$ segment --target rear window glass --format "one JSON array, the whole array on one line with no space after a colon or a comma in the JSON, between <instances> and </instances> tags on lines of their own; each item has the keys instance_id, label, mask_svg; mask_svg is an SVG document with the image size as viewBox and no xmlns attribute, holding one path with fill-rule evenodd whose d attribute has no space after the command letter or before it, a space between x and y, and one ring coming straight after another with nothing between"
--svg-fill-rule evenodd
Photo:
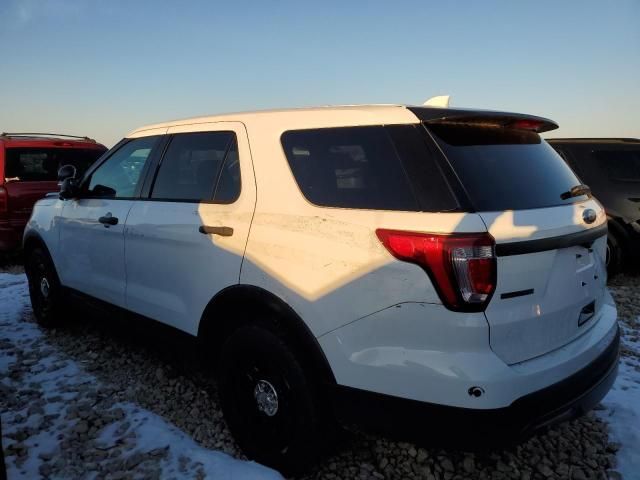
<instances>
[{"instance_id":1,"label":"rear window glass","mask_svg":"<svg viewBox=\"0 0 640 480\"><path fill-rule=\"evenodd\" d=\"M6 148L5 177L15 181L57 181L57 172L60 167L69 164L75 166L78 173L76 178L81 178L90 165L105 152L100 149L39 148Z\"/></svg>"},{"instance_id":2,"label":"rear window glass","mask_svg":"<svg viewBox=\"0 0 640 480\"><path fill-rule=\"evenodd\" d=\"M415 169L415 163L432 161L420 136L412 126L405 126L405 133L411 137L412 145L402 140L402 131L392 131L382 126L348 127L293 131L285 132L282 137L282 142L290 167L303 194L312 203L321 206L362 209L397 210L407 211L444 210L455 208L455 203L438 171L429 166L425 169L417 168L420 175L436 174L433 178L427 180L421 185L422 193L416 187L416 181L412 181L407 174L407 165ZM412 156L411 165L403 159L407 154ZM404 148L400 149L393 139L398 138ZM433 182L438 188L429 188ZM434 199L429 204L427 198Z\"/></svg>"},{"instance_id":3,"label":"rear window glass","mask_svg":"<svg viewBox=\"0 0 640 480\"><path fill-rule=\"evenodd\" d=\"M611 180L627 182L640 182L640 150L601 150L593 152L596 158L597 158L600 166L608 175Z\"/></svg>"},{"instance_id":4,"label":"rear window glass","mask_svg":"<svg viewBox=\"0 0 640 480\"><path fill-rule=\"evenodd\" d=\"M541 208L573 203L584 200L586 195L562 200L561 195L580 183L575 174L551 146L541 139L537 133L521 130L492 127L429 124L428 129L434 136L446 155L468 194L473 205L479 211L493 211Z\"/></svg>"}]
</instances>

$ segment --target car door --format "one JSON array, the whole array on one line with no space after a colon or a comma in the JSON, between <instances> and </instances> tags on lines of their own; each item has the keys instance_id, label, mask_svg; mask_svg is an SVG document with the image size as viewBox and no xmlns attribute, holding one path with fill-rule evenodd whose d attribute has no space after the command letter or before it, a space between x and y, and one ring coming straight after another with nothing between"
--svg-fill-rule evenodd
<instances>
[{"instance_id":1,"label":"car door","mask_svg":"<svg viewBox=\"0 0 640 480\"><path fill-rule=\"evenodd\" d=\"M60 223L60 243L59 268L62 283L66 286L118 306L125 306L124 226L128 214L140 190L144 172L160 136L148 136L124 140L99 166L88 172L82 183L81 192L77 198L65 202Z\"/></svg>"},{"instance_id":2,"label":"car door","mask_svg":"<svg viewBox=\"0 0 640 480\"><path fill-rule=\"evenodd\" d=\"M128 309L193 334L197 333L198 324L205 307L215 294L228 286L237 284L256 199L256 190L246 130L243 124L235 122L217 122L206 124L170 127L170 139L152 180L147 198L135 203L127 219L125 241L127 278L126 301Z\"/></svg>"}]
</instances>

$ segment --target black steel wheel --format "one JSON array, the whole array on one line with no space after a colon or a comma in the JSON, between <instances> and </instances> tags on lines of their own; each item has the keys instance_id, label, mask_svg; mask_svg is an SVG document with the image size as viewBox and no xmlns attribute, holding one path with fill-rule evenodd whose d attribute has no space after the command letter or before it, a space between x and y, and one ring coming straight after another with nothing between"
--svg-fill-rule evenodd
<instances>
[{"instance_id":1,"label":"black steel wheel","mask_svg":"<svg viewBox=\"0 0 640 480\"><path fill-rule=\"evenodd\" d=\"M49 328L59 326L61 322L60 307L61 309L61 291L58 277L52 262L47 252L40 248L36 248L29 252L25 262L25 270L27 275L31 302L34 314L38 322L41 326Z\"/></svg>"},{"instance_id":2,"label":"black steel wheel","mask_svg":"<svg viewBox=\"0 0 640 480\"><path fill-rule=\"evenodd\" d=\"M277 469L286 475L299 473L312 464L318 455L317 445L320 434L320 427L318 419L317 397L313 386L293 352L279 336L266 328L255 326L246 326L235 331L222 347L218 382L222 409L228 425L237 442L247 456L259 462Z\"/></svg>"}]
</instances>

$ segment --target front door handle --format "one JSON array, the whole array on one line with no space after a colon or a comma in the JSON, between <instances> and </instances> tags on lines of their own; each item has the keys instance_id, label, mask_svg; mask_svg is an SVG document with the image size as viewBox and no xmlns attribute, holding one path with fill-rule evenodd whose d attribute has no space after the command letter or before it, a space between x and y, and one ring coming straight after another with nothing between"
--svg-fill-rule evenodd
<instances>
[{"instance_id":1,"label":"front door handle","mask_svg":"<svg viewBox=\"0 0 640 480\"><path fill-rule=\"evenodd\" d=\"M199 227L199 232L203 234L211 234L228 237L228 236L232 236L234 231L232 227L222 226L206 226L204 225Z\"/></svg>"},{"instance_id":2,"label":"front door handle","mask_svg":"<svg viewBox=\"0 0 640 480\"><path fill-rule=\"evenodd\" d=\"M120 220L116 217L112 216L113 215L109 212L104 216L99 217L98 221L103 224L107 227L113 225L117 225L119 221Z\"/></svg>"}]
</instances>

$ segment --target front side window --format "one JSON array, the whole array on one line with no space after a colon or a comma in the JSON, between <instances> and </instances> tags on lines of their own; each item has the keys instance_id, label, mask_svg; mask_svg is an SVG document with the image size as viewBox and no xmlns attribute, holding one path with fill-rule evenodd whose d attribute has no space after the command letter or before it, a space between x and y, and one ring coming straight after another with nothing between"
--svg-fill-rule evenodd
<instances>
[{"instance_id":1,"label":"front side window","mask_svg":"<svg viewBox=\"0 0 640 480\"><path fill-rule=\"evenodd\" d=\"M5 178L14 181L56 181L58 168L68 164L76 166L78 179L94 161L104 153L104 149L66 148L62 147L52 148L34 148L15 147L6 149L6 155Z\"/></svg>"},{"instance_id":2,"label":"front side window","mask_svg":"<svg viewBox=\"0 0 640 480\"><path fill-rule=\"evenodd\" d=\"M143 168L149 156L159 137L153 136L134 139L124 144L93 172L90 178L87 190L89 196L116 198L130 198L134 196L142 174Z\"/></svg>"},{"instance_id":3,"label":"front side window","mask_svg":"<svg viewBox=\"0 0 640 480\"><path fill-rule=\"evenodd\" d=\"M222 203L230 203L238 197L240 184L236 136L233 132L221 131L217 132L200 132L176 134L169 145L160 165L151 193L151 198L159 200L184 201L218 201Z\"/></svg>"}]
</instances>

